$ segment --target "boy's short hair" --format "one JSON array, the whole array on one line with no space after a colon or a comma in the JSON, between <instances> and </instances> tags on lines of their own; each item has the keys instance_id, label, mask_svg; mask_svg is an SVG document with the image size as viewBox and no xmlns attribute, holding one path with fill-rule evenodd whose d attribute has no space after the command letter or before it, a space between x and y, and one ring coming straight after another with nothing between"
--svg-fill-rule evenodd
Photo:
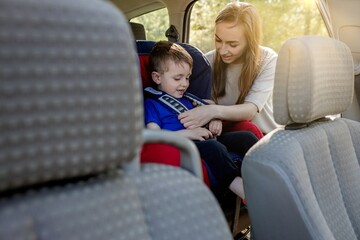
<instances>
[{"instance_id":1,"label":"boy's short hair","mask_svg":"<svg viewBox=\"0 0 360 240\"><path fill-rule=\"evenodd\" d=\"M166 69L167 65L167 61L172 60L176 64L187 63L192 69L193 64L193 60L189 53L180 45L169 41L160 41L155 44L150 53L149 60L149 68L151 72L155 71L161 73L165 72L169 69Z\"/></svg>"}]
</instances>

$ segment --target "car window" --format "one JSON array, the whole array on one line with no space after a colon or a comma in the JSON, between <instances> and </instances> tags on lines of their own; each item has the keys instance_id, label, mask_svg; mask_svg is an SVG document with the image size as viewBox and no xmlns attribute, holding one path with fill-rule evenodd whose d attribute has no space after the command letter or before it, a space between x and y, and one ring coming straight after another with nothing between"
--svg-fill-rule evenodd
<instances>
[{"instance_id":1,"label":"car window","mask_svg":"<svg viewBox=\"0 0 360 240\"><path fill-rule=\"evenodd\" d=\"M170 24L169 25L169 21L168 12L166 8L162 8L162 9L157 10L140 16L132 19L129 21L132 22L140 23L145 26L144 27L146 32L146 39L148 40L152 40L156 41L163 40L167 39L165 35L165 33Z\"/></svg>"},{"instance_id":2,"label":"car window","mask_svg":"<svg viewBox=\"0 0 360 240\"><path fill-rule=\"evenodd\" d=\"M304 35L322 35L328 36L327 30L315 3L315 1L309 0L249 0L245 1L252 4L257 8L262 19L263 35L262 45L270 47L278 52L282 44L289 38ZM223 8L228 3L233 1L225 0L200 0L194 4L191 14L190 21L189 43L200 48L204 53L214 48L213 31L215 18L219 10Z\"/></svg>"}]
</instances>

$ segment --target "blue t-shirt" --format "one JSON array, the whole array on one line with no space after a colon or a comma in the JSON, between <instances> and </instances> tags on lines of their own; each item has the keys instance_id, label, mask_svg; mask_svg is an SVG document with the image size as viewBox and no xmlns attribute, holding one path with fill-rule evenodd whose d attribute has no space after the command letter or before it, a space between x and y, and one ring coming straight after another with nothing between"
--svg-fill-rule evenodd
<instances>
[{"instance_id":1,"label":"blue t-shirt","mask_svg":"<svg viewBox=\"0 0 360 240\"><path fill-rule=\"evenodd\" d=\"M175 131L185 129L185 128L182 124L178 119L178 115L168 107L165 104L153 99L149 98L148 97L145 101L144 105L145 125L151 122L153 122L159 125L161 129L169 130L171 131ZM188 109L192 109L194 107L189 99L182 97L184 98L178 98L177 100L184 104Z\"/></svg>"}]
</instances>

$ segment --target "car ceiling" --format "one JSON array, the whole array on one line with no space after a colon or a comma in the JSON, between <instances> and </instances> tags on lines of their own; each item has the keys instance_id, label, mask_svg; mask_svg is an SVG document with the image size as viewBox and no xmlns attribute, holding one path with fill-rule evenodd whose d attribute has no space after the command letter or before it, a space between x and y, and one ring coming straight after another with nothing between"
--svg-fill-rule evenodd
<instances>
[{"instance_id":1,"label":"car ceiling","mask_svg":"<svg viewBox=\"0 0 360 240\"><path fill-rule=\"evenodd\" d=\"M132 1L126 0L109 0L112 2L119 8L120 8L127 18L128 19L130 19L139 16L148 12L162 8L167 7L169 12L169 15L176 14L176 12L184 12L188 5L192 2L194 2L194 0L185 0L181 1L177 0L178 1L170 0L130 0Z\"/></svg>"}]
</instances>

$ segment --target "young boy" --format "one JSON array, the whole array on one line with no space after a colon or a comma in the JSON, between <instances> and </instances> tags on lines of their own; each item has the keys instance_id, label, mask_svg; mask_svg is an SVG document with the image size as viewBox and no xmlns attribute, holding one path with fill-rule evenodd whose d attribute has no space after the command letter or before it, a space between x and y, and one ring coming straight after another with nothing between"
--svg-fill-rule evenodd
<instances>
[{"instance_id":1,"label":"young boy","mask_svg":"<svg viewBox=\"0 0 360 240\"><path fill-rule=\"evenodd\" d=\"M245 198L240 168L235 165L229 152L235 153L242 158L250 147L258 141L255 135L249 132L232 132L221 135L222 128L222 124L220 120L213 120L208 123L208 128L204 127L200 127L192 129L186 129L178 119L178 113L184 110L188 110L194 108L193 101L186 96L186 91L189 85L189 78L191 74L193 62L191 57L186 50L177 44L166 41L160 41L155 44L150 54L149 64L151 73L152 80L156 83L157 89L152 91L156 94L160 95L165 94L167 99L173 102L178 107L175 110L169 107L169 103L165 103L155 98L146 98L144 106L145 110L145 124L148 129L161 129L175 131L179 134L194 141L200 153L200 155L208 166L218 185L216 190L227 188L243 199Z\"/></svg>"}]
</instances>

